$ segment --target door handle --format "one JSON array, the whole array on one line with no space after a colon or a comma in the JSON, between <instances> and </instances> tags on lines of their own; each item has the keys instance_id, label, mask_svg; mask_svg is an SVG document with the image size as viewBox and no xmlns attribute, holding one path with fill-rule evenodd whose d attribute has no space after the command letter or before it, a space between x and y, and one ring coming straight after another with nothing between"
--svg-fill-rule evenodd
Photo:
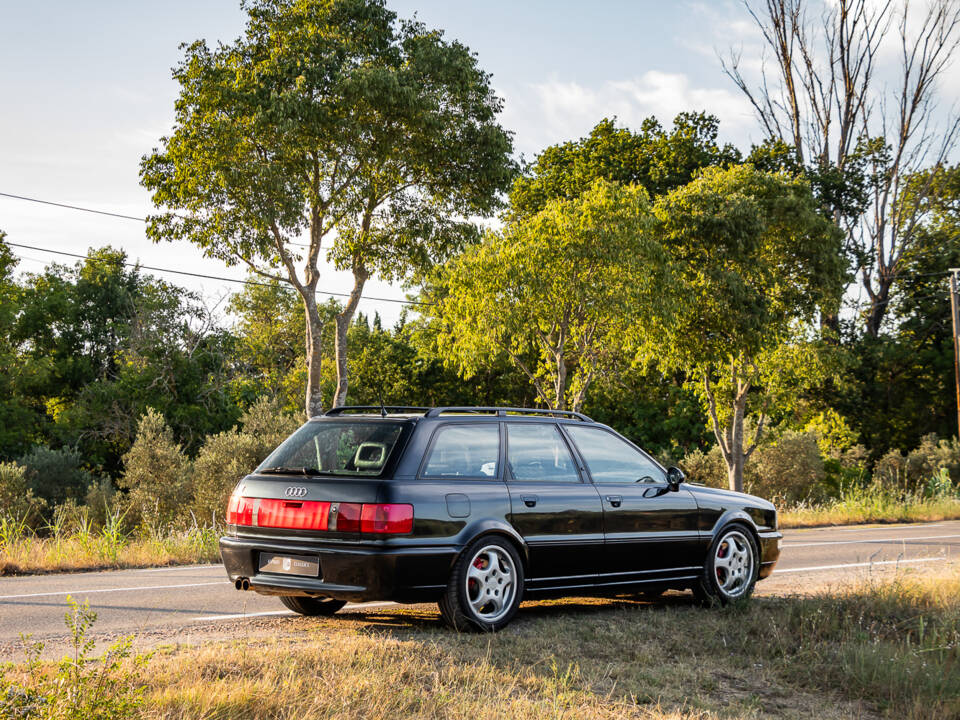
<instances>
[{"instance_id":1,"label":"door handle","mask_svg":"<svg viewBox=\"0 0 960 720\"><path fill-rule=\"evenodd\" d=\"M539 498L535 495L522 495L521 498L527 507L535 507Z\"/></svg>"},{"instance_id":2,"label":"door handle","mask_svg":"<svg viewBox=\"0 0 960 720\"><path fill-rule=\"evenodd\" d=\"M618 495L609 495L605 497L609 503L614 507L620 507L622 502L622 497Z\"/></svg>"}]
</instances>

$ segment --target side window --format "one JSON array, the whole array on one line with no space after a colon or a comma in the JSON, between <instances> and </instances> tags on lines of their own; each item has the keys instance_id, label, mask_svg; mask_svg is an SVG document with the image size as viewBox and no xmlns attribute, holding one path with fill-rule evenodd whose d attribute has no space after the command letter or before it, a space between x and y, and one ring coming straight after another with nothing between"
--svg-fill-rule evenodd
<instances>
[{"instance_id":1,"label":"side window","mask_svg":"<svg viewBox=\"0 0 960 720\"><path fill-rule=\"evenodd\" d=\"M572 457L556 425L535 423L507 423L507 463L514 480L528 481L581 482Z\"/></svg>"},{"instance_id":2,"label":"side window","mask_svg":"<svg viewBox=\"0 0 960 720\"><path fill-rule=\"evenodd\" d=\"M666 482L665 473L650 459L619 437L602 429L567 425L567 429L584 459L594 482L603 483Z\"/></svg>"},{"instance_id":3,"label":"side window","mask_svg":"<svg viewBox=\"0 0 960 720\"><path fill-rule=\"evenodd\" d=\"M474 478L493 478L498 476L499 440L499 430L497 422L483 424L453 424L442 427L437 431L425 466L421 476L429 478L447 478L451 477Z\"/></svg>"}]
</instances>

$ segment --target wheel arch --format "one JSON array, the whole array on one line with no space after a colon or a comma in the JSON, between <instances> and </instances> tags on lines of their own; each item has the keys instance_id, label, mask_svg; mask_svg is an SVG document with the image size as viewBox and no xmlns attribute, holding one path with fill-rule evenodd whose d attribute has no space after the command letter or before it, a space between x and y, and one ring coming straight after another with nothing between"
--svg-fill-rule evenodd
<instances>
[{"instance_id":1,"label":"wheel arch","mask_svg":"<svg viewBox=\"0 0 960 720\"><path fill-rule=\"evenodd\" d=\"M733 525L739 525L744 527L749 531L759 553L761 547L759 533L755 523L748 513L744 510L740 509L726 511L716 522L711 532L710 541L711 547L719 535Z\"/></svg>"},{"instance_id":2,"label":"wheel arch","mask_svg":"<svg viewBox=\"0 0 960 720\"><path fill-rule=\"evenodd\" d=\"M464 533L465 541L459 549L453 563L460 557L465 549L481 538L492 536L500 536L509 541L515 548L520 558L525 576L529 568L529 550L523 538L510 525L491 520L486 520L469 527Z\"/></svg>"}]
</instances>

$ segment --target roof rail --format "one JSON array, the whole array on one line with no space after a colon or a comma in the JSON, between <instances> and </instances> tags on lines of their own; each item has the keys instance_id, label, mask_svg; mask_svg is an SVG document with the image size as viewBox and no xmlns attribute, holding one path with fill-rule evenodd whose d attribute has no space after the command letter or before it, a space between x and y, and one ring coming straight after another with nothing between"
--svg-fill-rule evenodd
<instances>
[{"instance_id":1,"label":"roof rail","mask_svg":"<svg viewBox=\"0 0 960 720\"><path fill-rule=\"evenodd\" d=\"M430 409L428 407L412 406L391 406L369 405L359 405L357 406L339 406L331 409L324 413L324 416L338 416L349 412L372 411L381 414L385 411L390 414L413 413L424 414Z\"/></svg>"},{"instance_id":2,"label":"roof rail","mask_svg":"<svg viewBox=\"0 0 960 720\"><path fill-rule=\"evenodd\" d=\"M594 422L590 417L578 412L546 409L503 407L489 406L485 407L452 406L450 407L435 407L426 412L426 417L436 417L445 413L455 413L468 414L472 413L493 414L500 416L505 416L509 414L522 415L544 415L556 417L570 417L586 422Z\"/></svg>"}]
</instances>

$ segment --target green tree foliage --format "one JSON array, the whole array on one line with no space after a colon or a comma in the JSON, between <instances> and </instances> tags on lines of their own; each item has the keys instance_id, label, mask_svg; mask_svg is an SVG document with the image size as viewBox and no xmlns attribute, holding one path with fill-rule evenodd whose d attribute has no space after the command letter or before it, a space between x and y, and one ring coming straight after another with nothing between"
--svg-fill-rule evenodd
<instances>
[{"instance_id":1,"label":"green tree foliage","mask_svg":"<svg viewBox=\"0 0 960 720\"><path fill-rule=\"evenodd\" d=\"M307 356L306 412L309 416L322 411L321 370L323 323L316 301L321 243L336 266L353 273L354 287L336 322L337 389L334 403L344 403L347 390L347 331L368 277L394 280L456 250L475 233L473 225L458 219L491 211L512 177L511 140L495 120L501 105L469 49L416 22L398 22L381 0L250 0L247 32L232 44L210 49L202 40L189 45L173 76L180 84L174 131L141 165L141 178L162 213L151 218L147 230L153 239L188 240L229 264L244 263L261 275L292 284L304 302ZM309 242L306 250L292 244L304 235Z\"/></svg>"},{"instance_id":2,"label":"green tree foliage","mask_svg":"<svg viewBox=\"0 0 960 720\"><path fill-rule=\"evenodd\" d=\"M162 414L149 408L139 422L135 441L123 458L124 472L118 483L121 488L127 490L126 503L129 510L129 520L133 523L159 527L170 524L174 519L183 519L183 508L187 506L192 496L192 473L189 460L174 437Z\"/></svg>"},{"instance_id":3,"label":"green tree foliage","mask_svg":"<svg viewBox=\"0 0 960 720\"><path fill-rule=\"evenodd\" d=\"M640 186L621 186L597 179L589 190L574 200L553 200L534 216L508 225L500 233L490 233L484 242L447 263L436 276L432 298L437 304L428 310L442 325L438 338L441 353L455 360L464 374L470 375L492 359L504 355L530 379L541 402L552 408L580 410L593 379L611 370L621 358L622 339L632 325L652 332L661 313L666 266L664 254L647 229L651 219L646 193Z\"/></svg>"},{"instance_id":4,"label":"green tree foliage","mask_svg":"<svg viewBox=\"0 0 960 720\"><path fill-rule=\"evenodd\" d=\"M727 464L730 488L743 489L743 465L757 446L772 402L779 408L804 384L824 375L823 365L804 334L822 303L833 302L841 290L844 273L839 251L840 236L834 225L823 219L805 181L784 175L761 172L748 165L726 169L708 168L698 179L658 199L654 208L658 233L670 253L676 309L655 343L641 344L643 362L656 361L664 371L682 371L696 384L709 412L712 428ZM744 438L744 419L752 411L757 417L753 440Z\"/></svg>"},{"instance_id":5,"label":"green tree foliage","mask_svg":"<svg viewBox=\"0 0 960 720\"><path fill-rule=\"evenodd\" d=\"M14 462L0 462L0 518L8 518L25 523L28 526L35 527L39 525L42 518L42 514L47 505L46 501L41 498L36 497L27 476L27 468Z\"/></svg>"},{"instance_id":6,"label":"green tree foliage","mask_svg":"<svg viewBox=\"0 0 960 720\"><path fill-rule=\"evenodd\" d=\"M625 185L639 184L653 197L688 183L701 168L712 166L724 167L740 162L740 152L731 145L717 144L718 119L705 113L684 112L675 117L673 129L667 132L653 116L643 121L639 133L617 127L613 119L604 119L594 127L587 137L546 148L514 183L510 195L510 216L515 219L532 215L540 211L553 199L573 199L587 191L598 178Z\"/></svg>"},{"instance_id":7,"label":"green tree foliage","mask_svg":"<svg viewBox=\"0 0 960 720\"><path fill-rule=\"evenodd\" d=\"M37 497L43 500L51 508L66 502L82 502L90 489L97 481L96 477L84 467L84 458L77 448L52 449L41 445L36 445L28 452L18 459L17 463L24 467L29 490Z\"/></svg>"},{"instance_id":8,"label":"green tree foliage","mask_svg":"<svg viewBox=\"0 0 960 720\"><path fill-rule=\"evenodd\" d=\"M8 336L16 356L6 380L13 384L14 397L24 398L18 407L32 417L2 451L12 457L18 440L22 443L77 444L88 466L103 465L109 472L119 471L119 457L130 448L140 416L151 406L166 415L177 436L195 449L205 435L232 424L239 414L230 395L228 359L232 338L213 325L211 315L196 295L127 267L125 253L108 248L90 251L90 258L70 267L54 263L39 274L26 275L18 287L17 312Z\"/></svg>"}]
</instances>

